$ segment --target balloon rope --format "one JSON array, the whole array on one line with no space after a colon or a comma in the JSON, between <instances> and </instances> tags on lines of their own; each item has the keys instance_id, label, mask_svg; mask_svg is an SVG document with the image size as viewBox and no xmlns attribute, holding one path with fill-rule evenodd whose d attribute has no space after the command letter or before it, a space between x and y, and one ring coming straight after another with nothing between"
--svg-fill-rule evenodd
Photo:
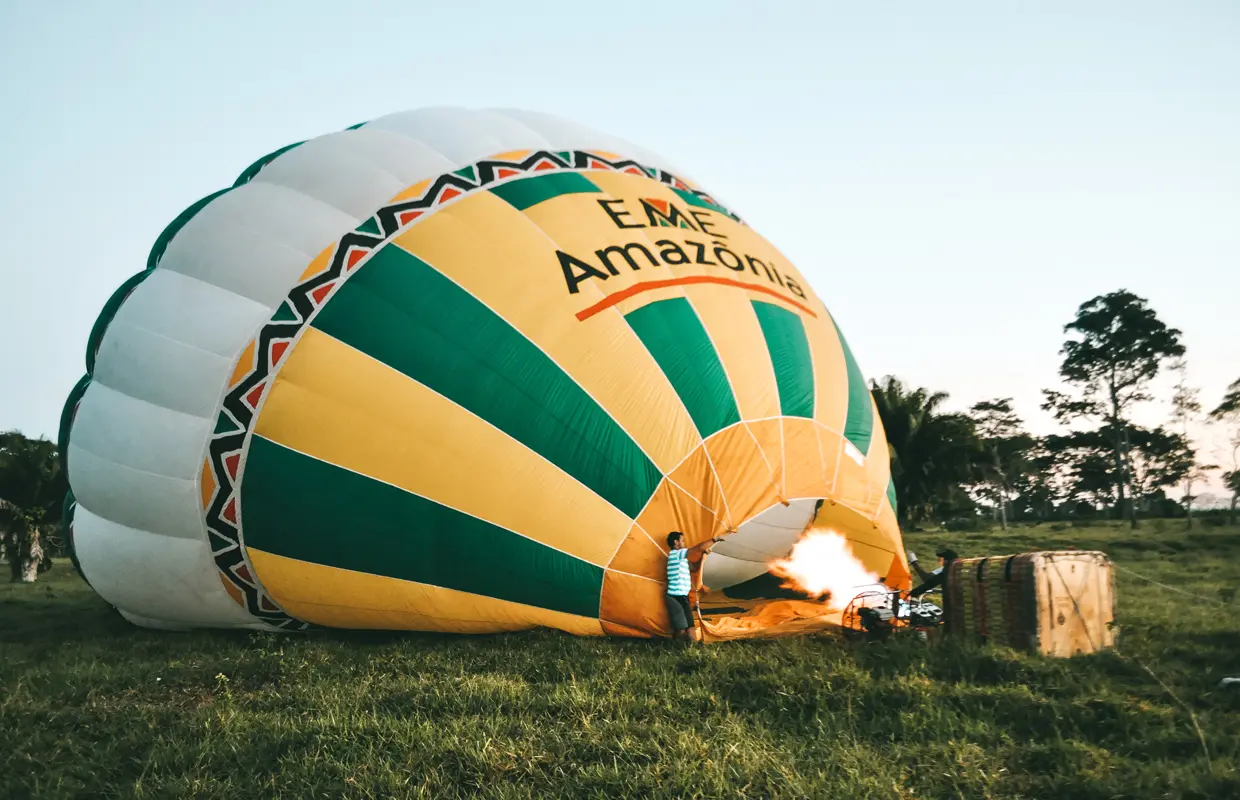
<instances>
[{"instance_id":1,"label":"balloon rope","mask_svg":"<svg viewBox=\"0 0 1240 800\"><path fill-rule=\"evenodd\" d=\"M1168 695L1188 713L1189 717L1203 750L1207 764L1207 769L1213 769L1206 739L1193 710L1149 667L1134 656L1129 656L1123 653L1118 653L1121 657L1131 659L1155 680Z\"/></svg>"},{"instance_id":2,"label":"balloon rope","mask_svg":"<svg viewBox=\"0 0 1240 800\"><path fill-rule=\"evenodd\" d=\"M1208 769L1213 769L1206 739L1194 712L1152 669L1139 659L1115 648L1115 653L1124 659L1133 661L1155 680L1158 684L1189 716L1193 728L1202 747ZM1081 611L1077 598L1073 595L1054 557L1047 556L1073 604L1076 615L1085 623L1084 629L1093 651L1098 649L1089 630L1088 622ZM1194 597L1189 593L1158 582L1111 562L1115 566L1154 584Z\"/></svg>"},{"instance_id":3,"label":"balloon rope","mask_svg":"<svg viewBox=\"0 0 1240 800\"><path fill-rule=\"evenodd\" d=\"M1125 567L1117 563L1112 562L1117 569L1128 573L1140 579L1165 589L1196 599L1223 605L1228 605L1223 601L1218 599L1195 594L1173 586L1166 584L1145 576L1131 569Z\"/></svg>"}]
</instances>

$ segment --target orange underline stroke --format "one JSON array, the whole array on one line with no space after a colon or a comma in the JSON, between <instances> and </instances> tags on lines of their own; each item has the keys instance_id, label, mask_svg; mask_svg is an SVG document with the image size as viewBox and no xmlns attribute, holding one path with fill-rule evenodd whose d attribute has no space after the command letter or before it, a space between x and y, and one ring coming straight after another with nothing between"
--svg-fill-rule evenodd
<instances>
[{"instance_id":1,"label":"orange underline stroke","mask_svg":"<svg viewBox=\"0 0 1240 800\"><path fill-rule=\"evenodd\" d=\"M578 320L583 321L606 309L640 293L661 288L683 285L706 283L724 285L765 293L793 306L815 318L816 314L808 307L783 295L769 287L751 284L732 279L714 276L686 276L678 278L650 281L636 284L609 296L576 314Z\"/></svg>"}]
</instances>

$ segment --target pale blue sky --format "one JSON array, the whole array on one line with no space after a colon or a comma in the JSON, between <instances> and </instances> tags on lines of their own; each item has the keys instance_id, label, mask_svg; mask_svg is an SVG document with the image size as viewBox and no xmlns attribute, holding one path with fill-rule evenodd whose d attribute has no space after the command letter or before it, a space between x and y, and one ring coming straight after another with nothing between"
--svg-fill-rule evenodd
<instances>
[{"instance_id":1,"label":"pale blue sky","mask_svg":"<svg viewBox=\"0 0 1240 800\"><path fill-rule=\"evenodd\" d=\"M53 436L63 398L82 372L85 341L96 314L116 284L142 267L153 239L185 206L232 181L252 160L280 146L402 109L431 105L525 107L571 118L656 150L730 203L806 273L849 337L865 372L949 390L957 406L1009 394L1037 430L1047 428L1037 390L1054 384L1062 327L1085 298L1124 286L1148 298L1165 321L1184 330L1193 377L1212 403L1240 372L1240 44L1240 2L955 3L695 2L651 4L438 2L55 2L0 0L0 231L6 244L0 295L0 427Z\"/></svg>"}]
</instances>

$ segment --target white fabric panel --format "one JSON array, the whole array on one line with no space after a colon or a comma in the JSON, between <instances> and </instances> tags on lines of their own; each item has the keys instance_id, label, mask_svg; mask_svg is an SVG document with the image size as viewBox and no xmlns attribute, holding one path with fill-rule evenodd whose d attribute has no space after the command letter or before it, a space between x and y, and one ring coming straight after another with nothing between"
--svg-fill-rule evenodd
<instances>
[{"instance_id":1,"label":"white fabric panel","mask_svg":"<svg viewBox=\"0 0 1240 800\"><path fill-rule=\"evenodd\" d=\"M156 271L183 274L252 301L268 309L274 309L286 297L288 290L316 255L302 252L273 237L269 233L243 228L228 220L211 228L201 227L176 238Z\"/></svg>"},{"instance_id":2,"label":"white fabric panel","mask_svg":"<svg viewBox=\"0 0 1240 800\"><path fill-rule=\"evenodd\" d=\"M341 147L347 147L354 157L384 171L398 180L400 185L399 192L423 180L457 169L462 165L454 162L427 144L394 130L379 129L368 125L362 128L333 135L329 138L339 141ZM372 212L388 202L395 193L376 201Z\"/></svg>"},{"instance_id":3,"label":"white fabric panel","mask_svg":"<svg viewBox=\"0 0 1240 800\"><path fill-rule=\"evenodd\" d=\"M545 113L515 109L502 109L497 112L518 122L539 134L552 149L594 149L603 150L681 175L673 166L660 156L622 139L596 131L581 124Z\"/></svg>"},{"instance_id":4,"label":"white fabric panel","mask_svg":"<svg viewBox=\"0 0 1240 800\"><path fill-rule=\"evenodd\" d=\"M155 630L181 632L193 630L193 626L186 623L178 623L144 617L119 608L117 610L125 620L139 627Z\"/></svg>"},{"instance_id":5,"label":"white fabric panel","mask_svg":"<svg viewBox=\"0 0 1240 800\"><path fill-rule=\"evenodd\" d=\"M172 240L160 262L159 269L170 269L215 285L276 309L313 258L364 219L351 217L330 205L290 189L268 183L251 182L214 200L190 220Z\"/></svg>"},{"instance_id":6,"label":"white fabric panel","mask_svg":"<svg viewBox=\"0 0 1240 800\"><path fill-rule=\"evenodd\" d=\"M496 112L518 121L536 132L549 143L550 149L591 149L606 150L649 166L662 168L681 178L709 191L711 187L702 187L694 177L678 168L662 156L625 140L596 131L578 123L541 112L516 109L503 109ZM712 191L712 197L734 212L739 213L726 199Z\"/></svg>"},{"instance_id":7,"label":"white fabric panel","mask_svg":"<svg viewBox=\"0 0 1240 800\"><path fill-rule=\"evenodd\" d=\"M212 415L221 389L231 371L233 359L124 323L117 314L105 333L96 362L93 381L138 399L188 414L205 418Z\"/></svg>"},{"instance_id":8,"label":"white fabric panel","mask_svg":"<svg viewBox=\"0 0 1240 800\"><path fill-rule=\"evenodd\" d=\"M187 480L197 480L205 440L213 428L213 420L189 415L134 398L98 383L91 383L82 399L72 427L72 444L116 464L152 474Z\"/></svg>"},{"instance_id":9,"label":"white fabric panel","mask_svg":"<svg viewBox=\"0 0 1240 800\"><path fill-rule=\"evenodd\" d=\"M255 619L234 602L224 590L205 541L156 536L144 530L136 530L101 517L79 502L74 521L75 545L84 572L97 592L110 603L130 614L176 625L241 627L254 625Z\"/></svg>"},{"instance_id":10,"label":"white fabric panel","mask_svg":"<svg viewBox=\"0 0 1240 800\"><path fill-rule=\"evenodd\" d=\"M395 131L423 143L443 155L457 168L506 151L521 149L544 149L548 144L539 135L508 116L455 108L424 108L389 115L367 124L363 129L372 128Z\"/></svg>"},{"instance_id":11,"label":"white fabric panel","mask_svg":"<svg viewBox=\"0 0 1240 800\"><path fill-rule=\"evenodd\" d=\"M763 574L769 561L787 556L813 518L816 499L801 499L792 501L788 506L777 504L741 525L736 533L729 535L706 556L703 565L703 582L713 588L725 588Z\"/></svg>"},{"instance_id":12,"label":"white fabric panel","mask_svg":"<svg viewBox=\"0 0 1240 800\"><path fill-rule=\"evenodd\" d=\"M205 543L204 523L200 511L200 495L195 481L147 472L116 463L110 454L102 456L84 449L71 440L69 447L69 476L79 506L90 509L94 514L124 526L152 532L143 534L150 541L170 537L191 539Z\"/></svg>"},{"instance_id":13,"label":"white fabric panel","mask_svg":"<svg viewBox=\"0 0 1240 800\"><path fill-rule=\"evenodd\" d=\"M409 186L395 176L373 164L350 145L351 131L319 137L285 153L263 168L247 186L240 187L236 192L244 192L247 187L256 184L274 184L294 190L339 210L360 221L369 217L386 201Z\"/></svg>"},{"instance_id":14,"label":"white fabric panel","mask_svg":"<svg viewBox=\"0 0 1240 800\"><path fill-rule=\"evenodd\" d=\"M712 589L723 589L739 584L757 577L767 572L766 563L737 559L713 551L707 556L704 566L703 583Z\"/></svg>"},{"instance_id":15,"label":"white fabric panel","mask_svg":"<svg viewBox=\"0 0 1240 800\"><path fill-rule=\"evenodd\" d=\"M252 332L272 316L271 307L214 285L167 269L156 269L125 302L118 311L115 321L225 357L230 361L252 337Z\"/></svg>"},{"instance_id":16,"label":"white fabric panel","mask_svg":"<svg viewBox=\"0 0 1240 800\"><path fill-rule=\"evenodd\" d=\"M282 632L282 630L268 625L252 617L248 623L227 624L219 622L203 621L174 621L151 618L130 612L123 609L117 609L122 617L136 626L155 630L177 632L186 632L199 628L213 628L260 631L267 632Z\"/></svg>"},{"instance_id":17,"label":"white fabric panel","mask_svg":"<svg viewBox=\"0 0 1240 800\"><path fill-rule=\"evenodd\" d=\"M715 547L715 551L738 558L752 560L766 560L785 556L813 519L815 499L794 500L787 506L776 504L739 527L736 533L729 536Z\"/></svg>"}]
</instances>

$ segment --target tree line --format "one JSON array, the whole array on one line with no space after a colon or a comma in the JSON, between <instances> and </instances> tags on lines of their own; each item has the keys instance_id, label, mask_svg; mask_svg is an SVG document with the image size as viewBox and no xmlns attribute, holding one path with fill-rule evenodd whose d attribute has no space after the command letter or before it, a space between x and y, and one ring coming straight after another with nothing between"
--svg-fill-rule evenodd
<instances>
[{"instance_id":1,"label":"tree line","mask_svg":"<svg viewBox=\"0 0 1240 800\"><path fill-rule=\"evenodd\" d=\"M1083 302L1065 329L1060 389L1044 391L1043 405L1064 427L1064 431L1039 438L1027 432L1009 397L976 402L966 414L943 411L947 393L908 387L891 375L872 384L872 393L888 438L901 527L993 517L1005 528L1010 520L1126 518L1135 527L1140 516L1185 516L1192 526L1194 490L1216 470L1231 493L1229 519L1235 525L1240 488L1240 378L1233 382L1217 405L1205 412L1197 388L1190 386L1180 331L1166 326L1142 298L1123 290ZM59 531L68 487L54 443L13 432L0 433L0 542L13 580L30 582L51 566L51 557L66 554ZM1177 376L1166 425L1143 427L1133 421L1134 411L1151 401L1150 384L1166 370ZM1206 463L1189 438L1189 428L1208 420L1225 427L1230 450L1221 454L1223 465ZM1180 503L1167 499L1164 490L1178 485L1184 492Z\"/></svg>"},{"instance_id":2,"label":"tree line","mask_svg":"<svg viewBox=\"0 0 1240 800\"><path fill-rule=\"evenodd\" d=\"M63 546L59 531L68 485L67 477L63 473L56 445L45 439L31 439L16 431L0 433L0 549L8 562L12 581L34 582L39 574L51 568L53 555L62 555Z\"/></svg>"},{"instance_id":3,"label":"tree line","mask_svg":"<svg viewBox=\"0 0 1240 800\"><path fill-rule=\"evenodd\" d=\"M1195 492L1216 471L1231 494L1228 518L1235 525L1240 489L1240 378L1231 384L1219 402L1206 411L1197 388L1190 385L1181 332L1164 324L1143 298L1124 290L1094 297L1079 306L1074 319L1065 326L1059 389L1044 389L1042 408L1050 412L1064 430L1040 438L1027 432L1009 397L979 401L963 414L943 411L947 393L908 387L892 376L871 383L872 393L888 437L901 524L904 528L991 515L1005 528L1010 520L1124 518L1135 528L1141 516L1183 516L1192 528ZM1151 383L1167 371L1176 378L1166 424L1149 427L1134 423L1134 412L1153 401ZM1222 464L1209 463L1189 438L1190 428L1207 423L1224 426L1229 449L1214 454ZM1166 498L1166 490L1176 486L1183 492L1180 502Z\"/></svg>"}]
</instances>

